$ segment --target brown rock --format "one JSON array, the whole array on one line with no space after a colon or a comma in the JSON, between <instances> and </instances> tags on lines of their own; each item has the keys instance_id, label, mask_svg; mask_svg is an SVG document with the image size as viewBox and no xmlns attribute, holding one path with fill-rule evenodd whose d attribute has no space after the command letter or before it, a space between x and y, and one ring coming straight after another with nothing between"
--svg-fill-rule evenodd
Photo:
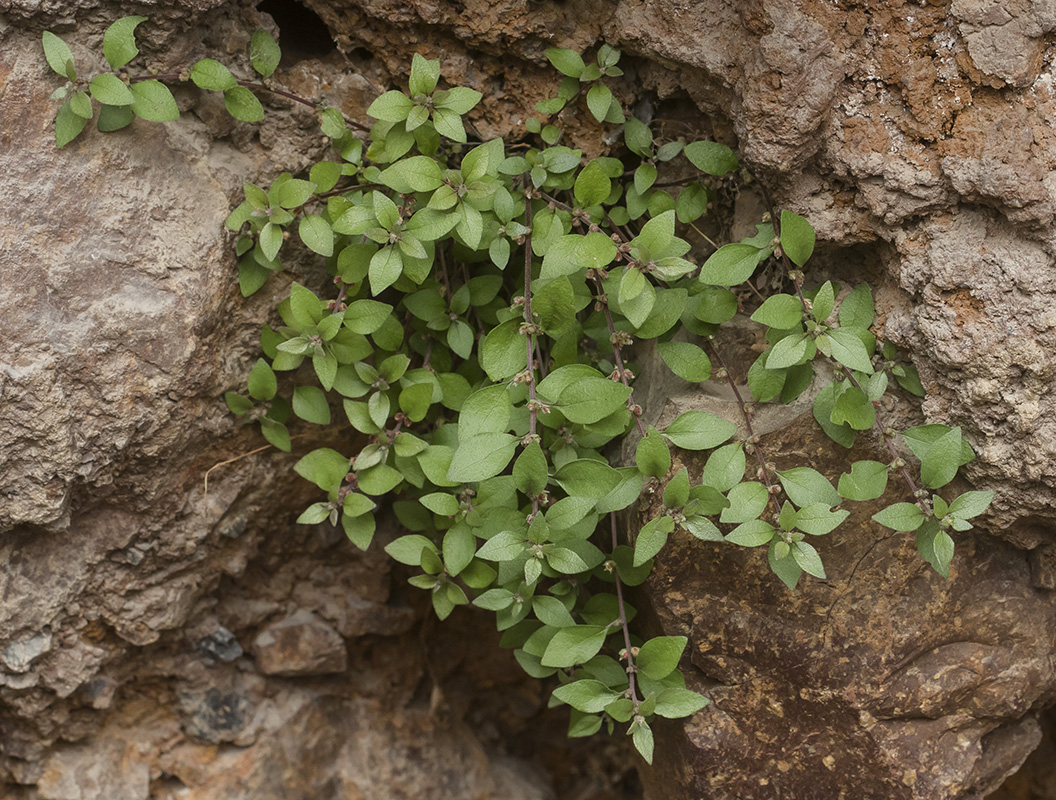
<instances>
[{"instance_id":1,"label":"brown rock","mask_svg":"<svg viewBox=\"0 0 1056 800\"><path fill-rule=\"evenodd\" d=\"M344 671L347 667L347 653L344 640L338 632L310 612L301 610L284 619L265 626L253 641L252 651L262 674L285 677L329 674Z\"/></svg>"}]
</instances>

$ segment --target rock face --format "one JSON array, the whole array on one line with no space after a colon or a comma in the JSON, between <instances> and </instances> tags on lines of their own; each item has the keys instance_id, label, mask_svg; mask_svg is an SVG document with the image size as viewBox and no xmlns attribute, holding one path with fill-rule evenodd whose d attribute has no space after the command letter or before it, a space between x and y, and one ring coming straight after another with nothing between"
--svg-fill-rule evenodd
<instances>
[{"instance_id":1,"label":"rock face","mask_svg":"<svg viewBox=\"0 0 1056 800\"><path fill-rule=\"evenodd\" d=\"M657 629L690 636L689 680L712 695L713 710L660 730L657 767L645 775L654 797L957 797L984 796L1025 759L1040 738L1033 716L1056 695L1051 655L1056 580L1054 339L1056 110L1050 41L1056 7L1044 0L832 3L821 0L558 2L370 2L307 0L331 32L335 49L297 42L297 23L279 31L289 54L278 77L296 91L329 99L354 117L406 67L411 50L444 60L444 78L479 88L486 98L472 122L485 138L512 130L555 84L542 53L549 45L584 49L606 40L630 56L621 96L646 115L731 144L780 203L808 216L819 232L818 275L874 284L885 335L913 355L928 391L922 418L961 426L979 454L967 477L998 494L982 535L960 542L950 582L931 575L903 537L889 537L864 516L825 544L830 578L787 594L752 555L676 539L645 591ZM312 116L276 106L262 129L229 122L208 97L180 89L181 121L104 136L91 133L57 154L50 134L52 81L39 48L41 29L68 37L79 62L89 63L105 25L128 9L96 2L0 0L0 306L6 345L0 349L0 778L12 797L25 798L547 797L553 783L505 745L545 703L545 691L475 655L461 660L422 645L414 611L393 589L385 561L290 523L311 489L277 483L296 458L264 450L251 432L235 430L218 397L242 382L272 296L241 301L222 221L243 182L303 167L319 145ZM237 61L252 30L270 19L240 4L212 0L178 3L153 3L139 40L148 61L167 68L220 52ZM766 443L777 456L838 473L845 463L801 416L775 421ZM671 413L671 387L653 385L652 413ZM595 130L582 130L586 148L603 146ZM709 398L688 397L682 407L711 407ZM467 622L467 639L487 638Z\"/></svg>"}]
</instances>

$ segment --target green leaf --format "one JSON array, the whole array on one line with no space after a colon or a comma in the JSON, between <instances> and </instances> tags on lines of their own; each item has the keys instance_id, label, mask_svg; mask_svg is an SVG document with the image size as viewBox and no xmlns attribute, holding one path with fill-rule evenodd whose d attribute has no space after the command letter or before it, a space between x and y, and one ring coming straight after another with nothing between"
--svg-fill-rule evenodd
<instances>
[{"instance_id":1,"label":"green leaf","mask_svg":"<svg viewBox=\"0 0 1056 800\"><path fill-rule=\"evenodd\" d=\"M689 500L689 478L687 468L682 467L668 483L664 490L663 497L664 506L674 509L682 508Z\"/></svg>"},{"instance_id":2,"label":"green leaf","mask_svg":"<svg viewBox=\"0 0 1056 800\"><path fill-rule=\"evenodd\" d=\"M463 115L467 113L479 103L483 96L479 91L465 87L454 87L450 89L439 91L434 94L434 107L459 115Z\"/></svg>"},{"instance_id":3,"label":"green leaf","mask_svg":"<svg viewBox=\"0 0 1056 800\"><path fill-rule=\"evenodd\" d=\"M542 665L546 667L568 668L587 662L598 653L603 645L607 634L607 629L601 626L587 625L579 625L560 629L547 646L541 659Z\"/></svg>"},{"instance_id":4,"label":"green leaf","mask_svg":"<svg viewBox=\"0 0 1056 800\"><path fill-rule=\"evenodd\" d=\"M331 448L319 448L308 453L294 465L294 471L299 475L315 484L321 489L328 492L335 490L341 485L350 468L349 459Z\"/></svg>"},{"instance_id":5,"label":"green leaf","mask_svg":"<svg viewBox=\"0 0 1056 800\"><path fill-rule=\"evenodd\" d=\"M549 279L564 275L571 275L586 269L604 268L614 260L617 254L617 247L608 236L599 232L592 232L584 236L573 234L561 236L544 255L540 278ZM539 234L538 217L533 233Z\"/></svg>"},{"instance_id":6,"label":"green leaf","mask_svg":"<svg viewBox=\"0 0 1056 800\"><path fill-rule=\"evenodd\" d=\"M661 680L675 671L688 642L687 636L662 636L650 639L643 644L635 661L638 670L644 677L654 680Z\"/></svg>"},{"instance_id":7,"label":"green leaf","mask_svg":"<svg viewBox=\"0 0 1056 800\"><path fill-rule=\"evenodd\" d=\"M296 520L296 524L317 524L322 522L327 519L331 512L330 505L327 503L318 502L313 504L300 515Z\"/></svg>"},{"instance_id":8,"label":"green leaf","mask_svg":"<svg viewBox=\"0 0 1056 800\"><path fill-rule=\"evenodd\" d=\"M381 120L395 123L404 121L414 106L412 100L401 92L393 90L386 92L372 102L367 110L367 114Z\"/></svg>"},{"instance_id":9,"label":"green leaf","mask_svg":"<svg viewBox=\"0 0 1056 800\"><path fill-rule=\"evenodd\" d=\"M436 555L438 551L435 544L424 536L417 534L410 534L398 538L385 547L385 552L392 558L400 563L410 566L420 566L422 562L422 552L426 551Z\"/></svg>"},{"instance_id":10,"label":"green leaf","mask_svg":"<svg viewBox=\"0 0 1056 800\"><path fill-rule=\"evenodd\" d=\"M476 539L469 527L463 523L452 527L444 536L442 548L444 564L448 573L453 576L457 576L471 563L475 555L476 547Z\"/></svg>"},{"instance_id":11,"label":"green leaf","mask_svg":"<svg viewBox=\"0 0 1056 800\"><path fill-rule=\"evenodd\" d=\"M313 367L320 382L324 389L328 390L332 389L334 380L335 380L338 366L336 357L328 349L320 353L317 349L312 358Z\"/></svg>"},{"instance_id":12,"label":"green leaf","mask_svg":"<svg viewBox=\"0 0 1056 800\"><path fill-rule=\"evenodd\" d=\"M442 108L435 108L433 122L437 133L456 142L465 143L467 138L460 115L452 111Z\"/></svg>"},{"instance_id":13,"label":"green leaf","mask_svg":"<svg viewBox=\"0 0 1056 800\"><path fill-rule=\"evenodd\" d=\"M341 520L342 526L349 540L357 547L362 550L367 550L372 542L376 526L375 517L368 515L352 516L346 513L342 515Z\"/></svg>"},{"instance_id":14,"label":"green leaf","mask_svg":"<svg viewBox=\"0 0 1056 800\"><path fill-rule=\"evenodd\" d=\"M179 110L171 91L159 81L153 80L148 80L140 82L133 83L130 88L135 100L131 107L133 112L139 117L148 121L163 122L174 120L179 117Z\"/></svg>"},{"instance_id":15,"label":"green leaf","mask_svg":"<svg viewBox=\"0 0 1056 800\"><path fill-rule=\"evenodd\" d=\"M812 546L806 542L794 542L791 546L791 554L796 563L804 571L813 576L822 579L826 577L823 565L820 556Z\"/></svg>"},{"instance_id":16,"label":"green leaf","mask_svg":"<svg viewBox=\"0 0 1056 800\"><path fill-rule=\"evenodd\" d=\"M545 549L547 563L553 570L566 575L577 575L589 571L593 565L588 565L579 554L569 548L552 545L547 545ZM599 555L597 563L604 559Z\"/></svg>"},{"instance_id":17,"label":"green leaf","mask_svg":"<svg viewBox=\"0 0 1056 800\"><path fill-rule=\"evenodd\" d=\"M424 495L418 499L420 503L434 513L444 516L454 516L459 513L460 508L457 498L450 494L442 492L437 492Z\"/></svg>"},{"instance_id":18,"label":"green leaf","mask_svg":"<svg viewBox=\"0 0 1056 800\"><path fill-rule=\"evenodd\" d=\"M803 316L803 306L798 297L786 294L776 294L767 298L764 302L751 316L752 320L776 329L785 330L795 328L801 324Z\"/></svg>"},{"instance_id":19,"label":"green leaf","mask_svg":"<svg viewBox=\"0 0 1056 800\"><path fill-rule=\"evenodd\" d=\"M401 193L422 192L432 191L440 187L443 181L441 168L434 159L420 155L402 159L383 171L380 176L380 181L391 188Z\"/></svg>"},{"instance_id":20,"label":"green leaf","mask_svg":"<svg viewBox=\"0 0 1056 800\"><path fill-rule=\"evenodd\" d=\"M260 358L256 362L249 375L248 384L250 396L259 401L269 401L274 397L277 391L277 379L272 369L264 359Z\"/></svg>"},{"instance_id":21,"label":"green leaf","mask_svg":"<svg viewBox=\"0 0 1056 800\"><path fill-rule=\"evenodd\" d=\"M330 408L325 395L319 388L310 386L302 386L295 389L293 397L293 411L300 418L313 423L327 426L331 420Z\"/></svg>"},{"instance_id":22,"label":"green leaf","mask_svg":"<svg viewBox=\"0 0 1056 800\"><path fill-rule=\"evenodd\" d=\"M564 331L575 322L576 308L576 298L572 284L568 277L561 276L548 282L535 292L532 305L533 313L538 315L538 321L546 331L556 333ZM503 239L495 241L507 241Z\"/></svg>"},{"instance_id":23,"label":"green leaf","mask_svg":"<svg viewBox=\"0 0 1056 800\"><path fill-rule=\"evenodd\" d=\"M646 436L639 440L636 451L635 459L638 470L644 475L661 479L669 470L671 466L671 454L669 448L655 428L650 427Z\"/></svg>"},{"instance_id":24,"label":"green leaf","mask_svg":"<svg viewBox=\"0 0 1056 800\"><path fill-rule=\"evenodd\" d=\"M234 392L226 392L224 396L225 402L231 412L238 415L242 415L251 412L255 405L248 399Z\"/></svg>"},{"instance_id":25,"label":"green leaf","mask_svg":"<svg viewBox=\"0 0 1056 800\"><path fill-rule=\"evenodd\" d=\"M800 467L777 473L789 499L799 507L804 507L814 503L824 503L830 508L840 503L842 498L827 479L814 469L807 467Z\"/></svg>"},{"instance_id":26,"label":"green leaf","mask_svg":"<svg viewBox=\"0 0 1056 800\"><path fill-rule=\"evenodd\" d=\"M259 236L259 243L262 254L270 261L273 261L277 255L283 241L283 231L281 227L268 221L261 230Z\"/></svg>"},{"instance_id":27,"label":"green leaf","mask_svg":"<svg viewBox=\"0 0 1056 800\"><path fill-rule=\"evenodd\" d=\"M831 416L842 388L835 383L830 383L819 392L813 405L813 414L815 419L826 434L834 441L843 446L849 448L853 446L855 438L855 432L846 425L838 425L832 422Z\"/></svg>"},{"instance_id":28,"label":"green leaf","mask_svg":"<svg viewBox=\"0 0 1056 800\"><path fill-rule=\"evenodd\" d=\"M515 559L524 552L528 544L523 534L510 531L504 531L493 536L481 546L477 553L478 557L491 561L503 562Z\"/></svg>"},{"instance_id":29,"label":"green leaf","mask_svg":"<svg viewBox=\"0 0 1056 800\"><path fill-rule=\"evenodd\" d=\"M581 521L595 507L595 501L589 498L577 497L565 497L548 508L545 515L546 521L551 530L557 531L569 529Z\"/></svg>"},{"instance_id":30,"label":"green leaf","mask_svg":"<svg viewBox=\"0 0 1056 800\"><path fill-rule=\"evenodd\" d=\"M700 382L707 381L711 374L711 363L704 351L696 345L685 342L669 342L657 344L657 349L665 363L675 375L689 382Z\"/></svg>"},{"instance_id":31,"label":"green leaf","mask_svg":"<svg viewBox=\"0 0 1056 800\"><path fill-rule=\"evenodd\" d=\"M709 199L708 190L698 183L693 183L683 189L677 197L675 210L679 221L686 224L694 221L701 217L706 212Z\"/></svg>"},{"instance_id":32,"label":"green leaf","mask_svg":"<svg viewBox=\"0 0 1056 800\"><path fill-rule=\"evenodd\" d=\"M264 78L270 77L275 71L281 59L281 51L278 45L270 33L263 29L257 29L252 36L249 53L251 64L254 70Z\"/></svg>"},{"instance_id":33,"label":"green leaf","mask_svg":"<svg viewBox=\"0 0 1056 800\"><path fill-rule=\"evenodd\" d=\"M826 281L816 293L812 303L812 317L819 323L825 323L832 312L834 307L834 289L831 281Z\"/></svg>"},{"instance_id":34,"label":"green leaf","mask_svg":"<svg viewBox=\"0 0 1056 800\"><path fill-rule=\"evenodd\" d=\"M128 87L117 76L107 73L94 76L89 85L92 96L101 103L114 106L124 106L133 104L136 99Z\"/></svg>"},{"instance_id":35,"label":"green leaf","mask_svg":"<svg viewBox=\"0 0 1056 800\"><path fill-rule=\"evenodd\" d=\"M830 330L827 335L831 345L831 354L834 359L848 368L869 374L873 374L873 368L868 351L861 339L853 330L840 328Z\"/></svg>"},{"instance_id":36,"label":"green leaf","mask_svg":"<svg viewBox=\"0 0 1056 800\"><path fill-rule=\"evenodd\" d=\"M920 507L913 503L901 502L889 506L873 515L872 519L884 526L899 531L907 532L916 530L924 523L925 519L923 512Z\"/></svg>"},{"instance_id":37,"label":"green leaf","mask_svg":"<svg viewBox=\"0 0 1056 800\"><path fill-rule=\"evenodd\" d=\"M90 97L85 91L78 91L71 95L68 101L69 107L75 114L87 120L91 119L94 113Z\"/></svg>"},{"instance_id":38,"label":"green leaf","mask_svg":"<svg viewBox=\"0 0 1056 800\"><path fill-rule=\"evenodd\" d=\"M745 522L739 525L725 537L727 541L745 547L753 547L768 543L774 536L776 530L772 525L762 520L756 519Z\"/></svg>"},{"instance_id":39,"label":"green leaf","mask_svg":"<svg viewBox=\"0 0 1056 800\"><path fill-rule=\"evenodd\" d=\"M961 463L962 445L962 437L961 430L958 426L931 443L921 461L921 479L926 486L933 489L946 485L955 477Z\"/></svg>"},{"instance_id":40,"label":"green leaf","mask_svg":"<svg viewBox=\"0 0 1056 800\"><path fill-rule=\"evenodd\" d=\"M143 16L127 16L117 20L109 26L104 35L103 44L104 56L112 69L117 69L123 66L133 59L139 52L135 42L134 32L136 27L148 18Z\"/></svg>"},{"instance_id":41,"label":"green leaf","mask_svg":"<svg viewBox=\"0 0 1056 800\"><path fill-rule=\"evenodd\" d=\"M552 65L561 73L567 76L578 79L583 73L586 67L582 58L578 53L570 49L566 49L550 48L545 51L545 55Z\"/></svg>"},{"instance_id":42,"label":"green leaf","mask_svg":"<svg viewBox=\"0 0 1056 800\"><path fill-rule=\"evenodd\" d=\"M538 442L531 442L518 457L514 465L513 474L517 488L529 497L535 497L545 490L548 479L548 468L547 461Z\"/></svg>"},{"instance_id":43,"label":"green leaf","mask_svg":"<svg viewBox=\"0 0 1056 800\"><path fill-rule=\"evenodd\" d=\"M557 399L558 406L562 414L571 422L581 424L595 423L624 407L632 391L628 386L605 378L595 377L584 377L579 380L566 386Z\"/></svg>"},{"instance_id":44,"label":"green leaf","mask_svg":"<svg viewBox=\"0 0 1056 800\"><path fill-rule=\"evenodd\" d=\"M295 179L288 173L282 173L272 184L268 192L269 202L274 206L279 206L285 209L296 209L308 202L315 190L315 185L308 181Z\"/></svg>"},{"instance_id":45,"label":"green leaf","mask_svg":"<svg viewBox=\"0 0 1056 800\"><path fill-rule=\"evenodd\" d=\"M653 164L643 163L635 171L633 180L635 189L640 195L644 195L654 185L657 175L657 169Z\"/></svg>"},{"instance_id":46,"label":"green leaf","mask_svg":"<svg viewBox=\"0 0 1056 800\"><path fill-rule=\"evenodd\" d=\"M828 534L842 523L849 515L848 510L831 511L825 503L815 503L807 506L795 513L795 527L808 534L818 536Z\"/></svg>"},{"instance_id":47,"label":"green leaf","mask_svg":"<svg viewBox=\"0 0 1056 800\"><path fill-rule=\"evenodd\" d=\"M830 414L831 421L837 425L845 424L856 430L869 430L876 422L876 409L862 390L854 386L846 386L839 395Z\"/></svg>"},{"instance_id":48,"label":"green leaf","mask_svg":"<svg viewBox=\"0 0 1056 800\"><path fill-rule=\"evenodd\" d=\"M480 365L494 382L505 380L527 368L527 336L519 332L523 321L518 319L512 319L491 330L480 345Z\"/></svg>"},{"instance_id":49,"label":"green leaf","mask_svg":"<svg viewBox=\"0 0 1056 800\"><path fill-rule=\"evenodd\" d=\"M683 449L694 450L701 450L714 448L729 440L737 432L735 425L708 412L695 410L682 413L673 421L663 433L671 443Z\"/></svg>"},{"instance_id":50,"label":"green leaf","mask_svg":"<svg viewBox=\"0 0 1056 800\"><path fill-rule=\"evenodd\" d=\"M758 518L768 504L770 495L766 487L758 482L743 482L733 487L727 495L730 505L721 512L720 521L726 523L733 523L737 524Z\"/></svg>"},{"instance_id":51,"label":"green leaf","mask_svg":"<svg viewBox=\"0 0 1056 800\"><path fill-rule=\"evenodd\" d=\"M886 489L888 478L888 469L887 465L872 460L864 460L852 463L851 471L842 475L839 480L838 488L839 494L850 500L859 501L871 500L881 497Z\"/></svg>"},{"instance_id":52,"label":"green leaf","mask_svg":"<svg viewBox=\"0 0 1056 800\"><path fill-rule=\"evenodd\" d=\"M954 543L951 537L944 531L940 527L936 519L927 519L916 532L916 542L918 550L923 558L943 577L949 578L949 567L954 551Z\"/></svg>"},{"instance_id":53,"label":"green leaf","mask_svg":"<svg viewBox=\"0 0 1056 800\"><path fill-rule=\"evenodd\" d=\"M646 763L651 765L653 760L654 744L654 739L650 726L644 722L639 722L632 725L631 730L633 744Z\"/></svg>"},{"instance_id":54,"label":"green leaf","mask_svg":"<svg viewBox=\"0 0 1056 800\"><path fill-rule=\"evenodd\" d=\"M422 383L408 386L401 390L398 401L400 408L407 416L411 422L418 422L424 419L430 408L434 389L433 384Z\"/></svg>"},{"instance_id":55,"label":"green leaf","mask_svg":"<svg viewBox=\"0 0 1056 800\"><path fill-rule=\"evenodd\" d=\"M624 139L627 146L631 151L644 158L652 157L653 145L653 139L652 132L646 124L633 117L627 120L624 130Z\"/></svg>"},{"instance_id":56,"label":"green leaf","mask_svg":"<svg viewBox=\"0 0 1056 800\"><path fill-rule=\"evenodd\" d=\"M781 369L797 365L810 359L814 353L813 345L806 334L794 333L782 338L773 345L767 353L765 367L770 370Z\"/></svg>"},{"instance_id":57,"label":"green leaf","mask_svg":"<svg viewBox=\"0 0 1056 800\"><path fill-rule=\"evenodd\" d=\"M656 706L654 712L657 716L672 719L688 717L707 706L711 702L708 698L687 689L674 687L663 690L656 698Z\"/></svg>"},{"instance_id":58,"label":"green leaf","mask_svg":"<svg viewBox=\"0 0 1056 800\"><path fill-rule=\"evenodd\" d=\"M412 96L419 95L429 95L434 91L440 76L440 60L428 60L418 53L414 53L412 60L409 82L409 91Z\"/></svg>"},{"instance_id":59,"label":"green leaf","mask_svg":"<svg viewBox=\"0 0 1056 800\"><path fill-rule=\"evenodd\" d=\"M926 458L933 445L941 438L947 435L952 429L948 426L937 424L932 424L905 429L901 434L905 442L921 462ZM968 463L975 457L972 449L968 443L964 442L962 437L961 449L959 457L959 466Z\"/></svg>"},{"instance_id":60,"label":"green leaf","mask_svg":"<svg viewBox=\"0 0 1056 800\"><path fill-rule=\"evenodd\" d=\"M687 159L700 170L710 175L723 176L736 169L740 165L732 150L728 147L715 142L700 141L688 144L683 151Z\"/></svg>"},{"instance_id":61,"label":"green leaf","mask_svg":"<svg viewBox=\"0 0 1056 800\"><path fill-rule=\"evenodd\" d=\"M225 107L232 117L244 122L258 122L264 118L264 108L258 99L249 89L239 86L224 91L224 99Z\"/></svg>"},{"instance_id":62,"label":"green leaf","mask_svg":"<svg viewBox=\"0 0 1056 800\"><path fill-rule=\"evenodd\" d=\"M56 145L60 149L76 138L81 132L87 123L86 119L74 113L71 108L69 99L60 109L55 120Z\"/></svg>"},{"instance_id":63,"label":"green leaf","mask_svg":"<svg viewBox=\"0 0 1056 800\"><path fill-rule=\"evenodd\" d=\"M995 495L993 491L969 491L956 498L950 505L947 513L951 517L961 520L967 520L982 514L989 506Z\"/></svg>"},{"instance_id":64,"label":"green leaf","mask_svg":"<svg viewBox=\"0 0 1056 800\"><path fill-rule=\"evenodd\" d=\"M48 30L42 33L42 44L46 60L53 71L62 77L71 80L76 80L75 76L70 75L70 67L73 63L73 56L72 52L62 39Z\"/></svg>"},{"instance_id":65,"label":"green leaf","mask_svg":"<svg viewBox=\"0 0 1056 800\"><path fill-rule=\"evenodd\" d=\"M285 452L290 452L291 446L290 437L288 431L284 425L266 417L260 419L262 435L268 442L277 448Z\"/></svg>"},{"instance_id":66,"label":"green leaf","mask_svg":"<svg viewBox=\"0 0 1056 800\"><path fill-rule=\"evenodd\" d=\"M376 296L397 281L403 273L404 267L403 258L398 248L392 245L383 247L374 254L369 265L369 274L371 293Z\"/></svg>"},{"instance_id":67,"label":"green leaf","mask_svg":"<svg viewBox=\"0 0 1056 800\"><path fill-rule=\"evenodd\" d=\"M100 109L97 124L98 130L105 132L110 132L122 129L130 124L136 116L134 114L129 106L117 106L103 105Z\"/></svg>"},{"instance_id":68,"label":"green leaf","mask_svg":"<svg viewBox=\"0 0 1056 800\"><path fill-rule=\"evenodd\" d=\"M702 473L702 483L722 492L728 491L743 480L746 462L742 443L733 443L717 449L710 455Z\"/></svg>"},{"instance_id":69,"label":"green leaf","mask_svg":"<svg viewBox=\"0 0 1056 800\"><path fill-rule=\"evenodd\" d=\"M799 267L803 267L813 252L815 243L815 231L808 221L799 215L784 209L781 213L780 234L781 247L787 256Z\"/></svg>"},{"instance_id":70,"label":"green leaf","mask_svg":"<svg viewBox=\"0 0 1056 800\"><path fill-rule=\"evenodd\" d=\"M843 299L840 305L838 316L841 328L851 328L868 329L873 323L875 313L874 304L870 287L866 284L861 284Z\"/></svg>"},{"instance_id":71,"label":"green leaf","mask_svg":"<svg viewBox=\"0 0 1056 800\"><path fill-rule=\"evenodd\" d=\"M344 325L355 333L362 334L371 334L378 330L392 314L393 310L392 305L369 299L362 299L351 302L345 312Z\"/></svg>"},{"instance_id":72,"label":"green leaf","mask_svg":"<svg viewBox=\"0 0 1056 800\"><path fill-rule=\"evenodd\" d=\"M674 529L674 522L672 517L664 515L651 520L642 527L635 540L633 566L638 567L643 565L655 556L663 547L667 540L669 535Z\"/></svg>"},{"instance_id":73,"label":"green leaf","mask_svg":"<svg viewBox=\"0 0 1056 800\"><path fill-rule=\"evenodd\" d=\"M334 246L334 235L328 222L319 215L309 214L303 217L299 223L298 234L303 243L312 251L325 257L333 256Z\"/></svg>"},{"instance_id":74,"label":"green leaf","mask_svg":"<svg viewBox=\"0 0 1056 800\"><path fill-rule=\"evenodd\" d=\"M735 243L722 246L706 260L701 270L700 281L715 286L734 286L742 283L752 276L759 264L768 254L768 250L758 248L747 244Z\"/></svg>"},{"instance_id":75,"label":"green leaf","mask_svg":"<svg viewBox=\"0 0 1056 800\"><path fill-rule=\"evenodd\" d=\"M600 713L613 701L617 699L620 695L599 681L586 679L572 682L554 690L553 696L562 702L584 713Z\"/></svg>"},{"instance_id":76,"label":"green leaf","mask_svg":"<svg viewBox=\"0 0 1056 800\"><path fill-rule=\"evenodd\" d=\"M695 537L704 541L724 541L722 534L714 524L704 516L688 516L683 524L684 528Z\"/></svg>"},{"instance_id":77,"label":"green leaf","mask_svg":"<svg viewBox=\"0 0 1056 800\"><path fill-rule=\"evenodd\" d=\"M481 481L499 474L506 468L515 453L517 440L511 434L501 433L483 433L460 440L447 475L448 480L460 482L472 482Z\"/></svg>"},{"instance_id":78,"label":"green leaf","mask_svg":"<svg viewBox=\"0 0 1056 800\"><path fill-rule=\"evenodd\" d=\"M215 60L206 58L199 61L194 64L190 72L190 78L199 88L216 91L223 91L234 88L238 85L237 81L230 71L226 66Z\"/></svg>"},{"instance_id":79,"label":"green leaf","mask_svg":"<svg viewBox=\"0 0 1056 800\"><path fill-rule=\"evenodd\" d=\"M492 611L500 611L508 607L513 604L513 593L507 589L499 588L494 588L485 592L474 599L473 604L481 608Z\"/></svg>"},{"instance_id":80,"label":"green leaf","mask_svg":"<svg viewBox=\"0 0 1056 800\"><path fill-rule=\"evenodd\" d=\"M585 208L599 204L608 197L611 192L611 181L601 164L596 160L589 163L580 173L574 184L574 195L578 204Z\"/></svg>"},{"instance_id":81,"label":"green leaf","mask_svg":"<svg viewBox=\"0 0 1056 800\"><path fill-rule=\"evenodd\" d=\"M402 482L404 477L399 471L385 464L378 464L357 473L359 490L368 495L375 496L386 495Z\"/></svg>"},{"instance_id":82,"label":"green leaf","mask_svg":"<svg viewBox=\"0 0 1056 800\"><path fill-rule=\"evenodd\" d=\"M459 420L459 436L467 438L484 433L500 433L508 431L512 412L512 405L507 387L503 385L495 385L478 390L469 396L462 405Z\"/></svg>"},{"instance_id":83,"label":"green leaf","mask_svg":"<svg viewBox=\"0 0 1056 800\"><path fill-rule=\"evenodd\" d=\"M789 545L776 536L771 542L768 552L768 562L772 570L790 590L794 590L803 571L793 557Z\"/></svg>"}]
</instances>

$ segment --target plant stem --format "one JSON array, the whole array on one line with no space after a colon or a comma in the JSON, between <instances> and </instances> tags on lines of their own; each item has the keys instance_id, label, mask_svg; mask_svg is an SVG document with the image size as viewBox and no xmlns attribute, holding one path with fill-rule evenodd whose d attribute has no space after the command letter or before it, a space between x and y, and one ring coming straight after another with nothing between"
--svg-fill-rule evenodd
<instances>
[{"instance_id":1,"label":"plant stem","mask_svg":"<svg viewBox=\"0 0 1056 800\"><path fill-rule=\"evenodd\" d=\"M614 570L613 575L615 583L619 617L618 621L622 629L627 662L626 671L628 675L629 683L628 690L635 714L637 714L641 701L637 698L636 675L637 669L634 662L633 652L622 587L622 583L619 577L618 570ZM618 536L615 512L610 512L610 519L611 537L613 552L618 546Z\"/></svg>"},{"instance_id":2,"label":"plant stem","mask_svg":"<svg viewBox=\"0 0 1056 800\"><path fill-rule=\"evenodd\" d=\"M749 441L759 462L761 475L767 488L769 498L769 502L773 504L775 514L779 514L780 510L773 487L770 470L765 455L758 442L751 423L751 414L748 407L721 354L714 342L709 339L706 344L713 357L725 374L728 383L734 394L744 419Z\"/></svg>"}]
</instances>

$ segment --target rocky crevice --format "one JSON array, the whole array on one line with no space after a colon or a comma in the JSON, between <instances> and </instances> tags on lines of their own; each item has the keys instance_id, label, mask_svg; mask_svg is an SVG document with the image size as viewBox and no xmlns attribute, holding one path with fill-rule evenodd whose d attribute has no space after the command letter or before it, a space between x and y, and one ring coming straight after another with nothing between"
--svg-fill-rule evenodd
<instances>
[{"instance_id":1,"label":"rocky crevice","mask_svg":"<svg viewBox=\"0 0 1056 800\"><path fill-rule=\"evenodd\" d=\"M750 2L329 2L309 0L337 51L300 53L280 74L294 91L331 100L355 117L406 67L410 51L443 58L445 79L479 88L486 98L471 122L486 139L513 131L555 84L541 51L552 45L584 50L604 40L624 49L633 68L616 90L643 114L674 112L671 129L730 143L779 202L811 218L825 253L811 278L869 279L877 294L883 334L913 356L929 394L921 410L901 404L895 414L962 426L979 454L967 478L998 493L983 534L961 540L949 583L928 572L905 538L887 536L863 516L824 544L831 578L787 595L754 555L675 539L645 592L656 627L690 636L689 680L713 696L712 711L661 730L662 756L646 777L655 797L975 797L992 790L1027 757L1041 736L1034 716L1052 702L1054 455L1052 376L1056 137L1052 34L1056 13L1045 0L924 2L754 0ZM453 657L439 629L425 633L379 559L290 524L310 493L285 481L293 458L268 451L225 463L260 444L249 431L235 431L218 398L242 380L271 297L241 301L222 222L243 181L303 168L320 144L311 115L277 105L261 130L227 120L211 99L180 89L181 122L86 138L56 155L50 133L52 84L38 44L42 28L66 34L86 63L106 24L130 10L89 0L0 1L0 208L0 305L8 344L0 353L0 771L11 797L47 799L306 796L549 797L555 784L508 742L525 740L546 694L498 656ZM148 60L169 67L215 53L237 61L253 28L271 19L238 3L201 2L150 5L141 45ZM846 460L794 414L768 434L774 453L838 474ZM655 380L653 414L714 404ZM592 153L604 148L601 132L587 124L570 131ZM582 757L608 771L622 757L590 750ZM469 621L457 629L473 642L489 639ZM734 203L742 212L759 206L747 190Z\"/></svg>"}]
</instances>

